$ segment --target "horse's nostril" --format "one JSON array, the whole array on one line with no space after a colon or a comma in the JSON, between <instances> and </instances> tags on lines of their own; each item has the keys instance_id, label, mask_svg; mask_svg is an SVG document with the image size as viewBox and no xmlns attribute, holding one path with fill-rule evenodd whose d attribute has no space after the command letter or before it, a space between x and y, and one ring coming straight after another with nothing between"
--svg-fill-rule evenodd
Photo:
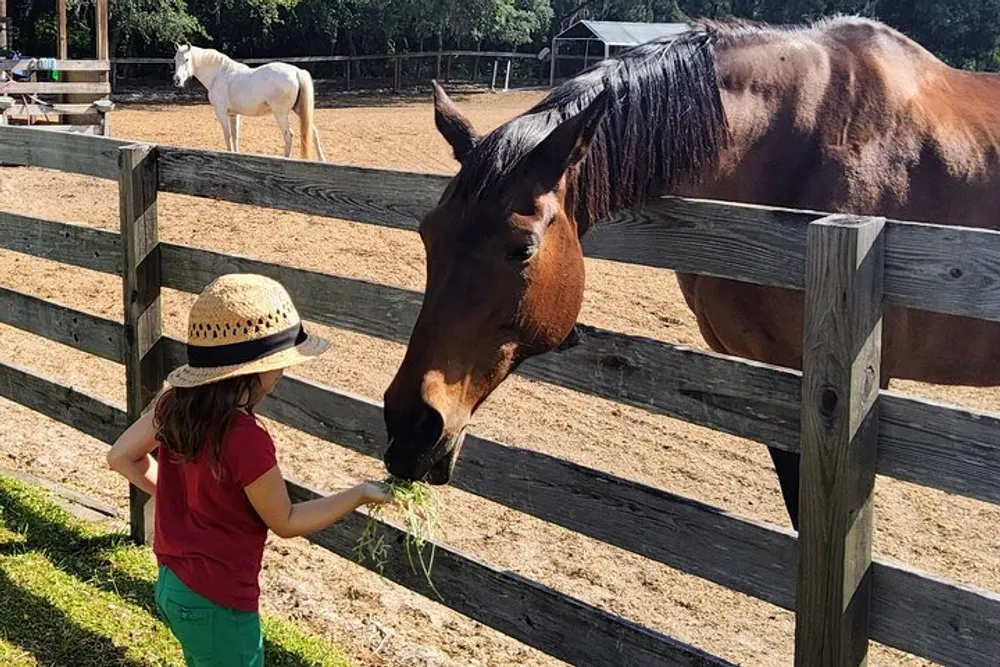
<instances>
[{"instance_id":1,"label":"horse's nostril","mask_svg":"<svg viewBox=\"0 0 1000 667\"><path fill-rule=\"evenodd\" d=\"M421 408L415 417L413 425L414 431L419 435L420 441L428 446L435 445L443 433L444 427L444 421L442 416L436 409L422 401Z\"/></svg>"}]
</instances>

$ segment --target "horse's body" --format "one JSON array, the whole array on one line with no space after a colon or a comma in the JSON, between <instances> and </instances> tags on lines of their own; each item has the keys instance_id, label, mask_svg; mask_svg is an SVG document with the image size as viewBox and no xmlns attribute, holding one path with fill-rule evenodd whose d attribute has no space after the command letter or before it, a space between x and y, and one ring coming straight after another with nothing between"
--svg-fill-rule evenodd
<instances>
[{"instance_id":1,"label":"horse's body","mask_svg":"<svg viewBox=\"0 0 1000 667\"><path fill-rule=\"evenodd\" d=\"M456 456L466 422L478 405L523 358L551 349L579 311L579 298L552 271L576 272L579 244L565 239L564 224L580 237L602 217L665 193L767 205L998 229L1000 220L1000 77L953 70L907 37L877 22L859 19L833 19L804 29L704 23L675 43L643 46L562 85L534 108L485 137L479 137L442 92L437 98L437 122L464 165L422 228L428 247L428 293L403 364L386 394L386 420L392 440L385 461L395 473L447 481L436 458ZM793 368L802 367L803 293L696 275L678 274L679 283L707 344L715 351ZM882 379L903 378L945 384L1000 385L1000 324L893 307L885 311ZM504 269L480 259L507 246L524 229L531 230L532 253L519 268L520 278L503 281ZM797 526L798 456L771 449L787 506ZM452 339L494 341L463 352L447 341L434 342L436 333ZM474 301L446 288L444 276L477 295ZM441 426L437 437L418 407L421 402ZM503 212L483 221L483 199ZM430 435L406 436L414 421ZM546 169L561 169L559 181L544 175ZM537 345L538 331L549 331L544 345ZM463 241L443 241L465 232Z\"/></svg>"},{"instance_id":2,"label":"horse's body","mask_svg":"<svg viewBox=\"0 0 1000 667\"><path fill-rule=\"evenodd\" d=\"M228 150L239 152L240 117L273 114L284 138L284 157L291 157L293 137L289 116L293 111L299 116L302 158L309 159L314 146L321 160L325 161L319 136L313 120L315 106L313 81L308 71L286 63L270 63L254 68L233 60L219 51L185 45L176 47L174 83L181 88L192 75L208 89L208 96L221 126Z\"/></svg>"}]
</instances>

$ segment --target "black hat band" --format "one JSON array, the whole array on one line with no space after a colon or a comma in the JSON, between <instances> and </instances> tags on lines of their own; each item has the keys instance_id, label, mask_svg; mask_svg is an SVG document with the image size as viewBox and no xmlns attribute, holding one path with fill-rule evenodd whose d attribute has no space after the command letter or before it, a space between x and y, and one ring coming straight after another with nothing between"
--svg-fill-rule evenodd
<instances>
[{"instance_id":1,"label":"black hat band","mask_svg":"<svg viewBox=\"0 0 1000 667\"><path fill-rule=\"evenodd\" d=\"M188 365L193 368L206 368L232 366L257 360L279 351L295 347L306 341L308 337L301 323L282 331L259 339L216 346L199 346L187 345Z\"/></svg>"}]
</instances>

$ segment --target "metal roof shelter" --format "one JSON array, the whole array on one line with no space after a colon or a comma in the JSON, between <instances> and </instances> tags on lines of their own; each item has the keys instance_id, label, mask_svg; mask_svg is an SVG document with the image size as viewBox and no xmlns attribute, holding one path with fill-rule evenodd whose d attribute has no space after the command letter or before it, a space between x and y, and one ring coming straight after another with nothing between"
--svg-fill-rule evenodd
<instances>
[{"instance_id":1,"label":"metal roof shelter","mask_svg":"<svg viewBox=\"0 0 1000 667\"><path fill-rule=\"evenodd\" d=\"M610 57L612 47L632 47L658 38L679 36L691 29L688 23L648 23L581 20L575 23L558 34L553 38L550 56L550 86L554 85L559 42L584 41L586 46L584 58L584 70L588 63L590 42L597 41L604 44L604 58Z\"/></svg>"}]
</instances>

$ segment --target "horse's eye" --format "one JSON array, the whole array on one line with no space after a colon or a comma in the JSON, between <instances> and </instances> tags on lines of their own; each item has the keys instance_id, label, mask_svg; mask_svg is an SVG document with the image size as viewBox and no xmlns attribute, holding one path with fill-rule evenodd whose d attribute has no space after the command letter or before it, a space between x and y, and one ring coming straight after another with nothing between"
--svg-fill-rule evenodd
<instances>
[{"instance_id":1,"label":"horse's eye","mask_svg":"<svg viewBox=\"0 0 1000 667\"><path fill-rule=\"evenodd\" d=\"M533 244L527 244L509 248L506 253L506 260L511 263L524 263L531 259L537 251L537 246Z\"/></svg>"}]
</instances>

